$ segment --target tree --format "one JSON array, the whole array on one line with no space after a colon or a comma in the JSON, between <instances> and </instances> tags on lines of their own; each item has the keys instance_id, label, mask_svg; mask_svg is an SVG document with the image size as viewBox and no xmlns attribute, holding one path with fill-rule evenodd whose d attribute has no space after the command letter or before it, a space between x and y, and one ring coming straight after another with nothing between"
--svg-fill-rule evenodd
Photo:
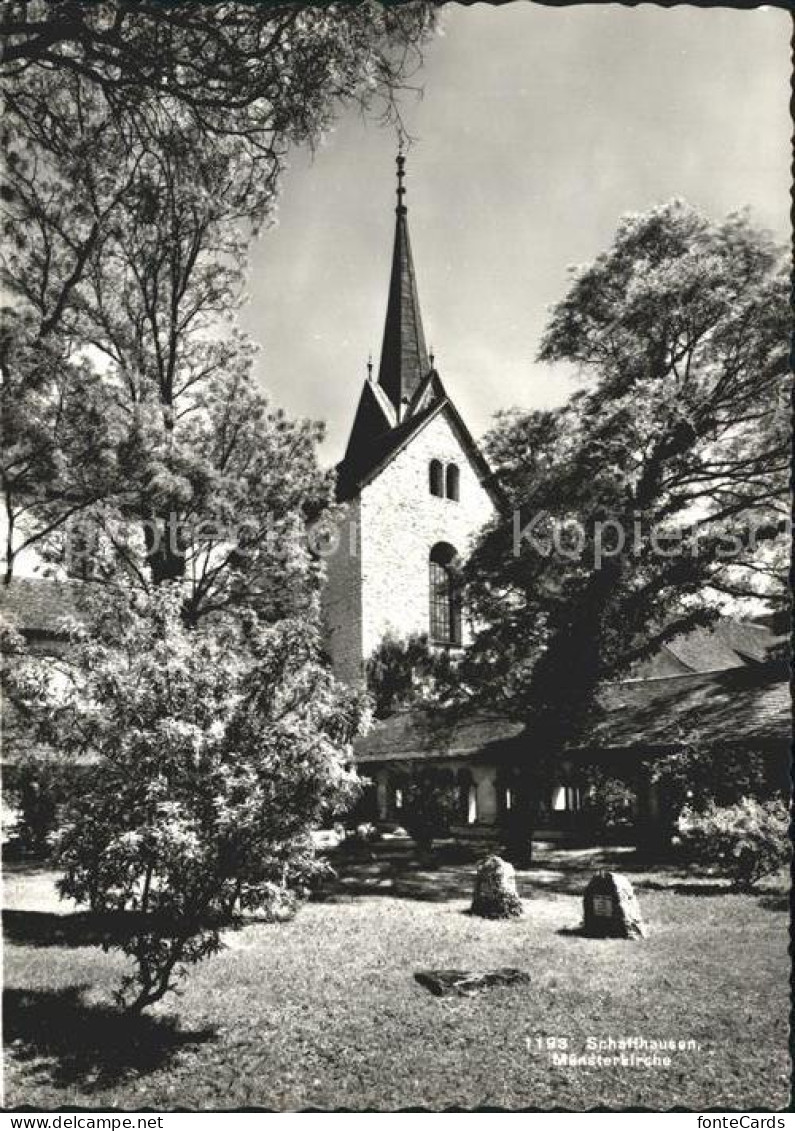
<instances>
[{"instance_id":1,"label":"tree","mask_svg":"<svg viewBox=\"0 0 795 1131\"><path fill-rule=\"evenodd\" d=\"M314 143L343 105L381 106L394 118L396 94L415 65L434 10L428 3L392 9L369 3L336 9L245 4L32 3L6 8L4 242L3 278L9 298L0 346L4 419L15 427L3 480L12 529L9 580L20 537L58 557L75 515L88 519L102 544L88 571L107 586L74 659L62 672L72 689L62 702L41 665L32 664L20 692L41 708L43 733L68 751L90 751L97 759L97 781L61 835L62 891L103 911L134 911L141 921L121 944L138 966L120 994L132 1009L142 1009L172 987L175 970L213 951L233 907L256 905L277 885L298 884L315 869L307 833L325 805L338 806L353 780L340 761L364 714L358 699L341 690L319 661L318 594L323 567L309 534L332 500L332 482L316 464L320 426L273 411L251 380L252 347L236 326L248 241L272 212L289 145Z\"/></svg>"},{"instance_id":2,"label":"tree","mask_svg":"<svg viewBox=\"0 0 795 1131\"><path fill-rule=\"evenodd\" d=\"M718 748L703 742L697 734L683 741L677 750L654 762L650 768L650 779L660 787L660 798L665 820L672 831L685 806L694 812L702 812L710 806L729 807L746 798L764 802L777 798L785 798L789 792L789 757L785 744L764 748ZM782 664L782 678L787 669Z\"/></svg>"},{"instance_id":3,"label":"tree","mask_svg":"<svg viewBox=\"0 0 795 1131\"><path fill-rule=\"evenodd\" d=\"M245 269L245 235L233 221L236 159L233 147L219 147L199 163L186 162L192 146L175 138L165 157L142 161L134 187L118 208L100 256L90 258L80 287L73 332L102 356L102 380L109 416L117 419L120 490L109 494L99 518L106 536L141 581L142 554L154 582L179 578L185 581L185 613L192 621L231 602L257 608L268 617L281 616L317 591L321 570L307 543L307 529L332 502L332 481L318 466L316 448L323 429L309 422L291 422L281 413L272 411L251 380L254 346L238 331L236 320ZM136 544L124 538L131 525L141 536Z\"/></svg>"},{"instance_id":4,"label":"tree","mask_svg":"<svg viewBox=\"0 0 795 1131\"><path fill-rule=\"evenodd\" d=\"M40 715L42 737L57 736L61 750L93 759L93 771L72 803L55 845L64 874L58 885L61 894L91 905L93 912L124 919L112 939L136 965L116 996L131 1011L138 1012L174 988L187 967L219 949L221 929L232 922L237 911L258 908L284 890L301 891L323 865L315 858L310 832L325 816L354 796L358 780L349 768L350 744L365 720L364 698L339 686L319 660L318 618L292 618L265 626L254 617L216 619L212 625L189 630L182 617L180 587L164 583L148 594L118 587L86 597L86 626L75 630L75 651L55 683L52 665L30 660L17 670L17 690Z\"/></svg>"},{"instance_id":5,"label":"tree","mask_svg":"<svg viewBox=\"0 0 795 1131\"><path fill-rule=\"evenodd\" d=\"M611 248L575 274L568 294L553 310L540 350L541 360L576 365L586 384L561 410L502 416L488 440L488 454L514 512L512 523L503 517L484 533L466 573L476 618L484 625L462 667L462 685L529 722L540 761L553 761L586 725L600 681L620 675L674 636L713 619L727 599L781 602L786 591L785 549L777 538L785 521L789 449L786 405L789 331L788 284L780 250L741 213L716 224L678 200L644 214L623 219ZM533 813L522 818L532 828Z\"/></svg>"},{"instance_id":6,"label":"tree","mask_svg":"<svg viewBox=\"0 0 795 1131\"><path fill-rule=\"evenodd\" d=\"M75 515L96 576L101 575L96 555L97 527L112 550L107 560L111 575L119 561L141 582L185 578L185 614L194 620L231 602L255 604L270 615L283 615L290 602L311 597L320 581L319 563L307 547L307 528L332 501L332 480L317 467L316 445L323 431L311 422L292 423L270 408L250 379L254 349L234 323L244 278L246 237L236 220L241 207L235 145L221 142L209 153L183 131L161 139L162 151L143 151L95 246L86 255L54 334L42 336L34 320L31 353L38 357L54 338L66 344L60 364L51 366L44 382L22 363L19 379L6 381L7 427L20 423L8 447L4 484L9 515L13 503L31 519L22 546L49 540L54 557L75 549ZM34 256L27 241L24 255L11 259L8 274L24 286L32 265L49 263L44 237ZM66 431L64 404L74 403L83 415ZM60 477L30 474L57 457ZM15 456L28 432L34 431L22 462ZM34 405L50 427L46 435L33 411Z\"/></svg>"},{"instance_id":7,"label":"tree","mask_svg":"<svg viewBox=\"0 0 795 1131\"><path fill-rule=\"evenodd\" d=\"M636 795L628 783L618 776L605 772L599 765L587 765L582 767L577 775L582 793L582 815L590 834L606 842L631 834L635 821L633 806Z\"/></svg>"},{"instance_id":8,"label":"tree","mask_svg":"<svg viewBox=\"0 0 795 1131\"><path fill-rule=\"evenodd\" d=\"M387 111L394 108L394 94L419 63L419 48L433 18L433 5L417 3L386 7L372 3L318 7L312 5L232 2L198 5L182 0L167 5L137 0L114 0L88 6L77 0L52 5L43 0L13 0L4 7L0 28L4 41L1 73L15 86L32 74L50 73L77 78L98 92L116 116L141 124L152 102L167 102L211 137L236 137L268 156L278 156L285 140L310 141L338 105L357 97L367 104L380 95Z\"/></svg>"}]
</instances>

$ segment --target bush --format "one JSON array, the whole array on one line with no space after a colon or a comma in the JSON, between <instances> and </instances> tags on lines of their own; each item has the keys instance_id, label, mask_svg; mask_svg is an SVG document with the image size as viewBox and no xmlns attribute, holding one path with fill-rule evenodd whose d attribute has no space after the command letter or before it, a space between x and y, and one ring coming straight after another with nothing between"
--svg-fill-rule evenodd
<instances>
[{"instance_id":1,"label":"bush","mask_svg":"<svg viewBox=\"0 0 795 1131\"><path fill-rule=\"evenodd\" d=\"M748 890L762 878L779 870L788 861L790 854L788 807L780 800L763 802L746 797L731 806L719 807L710 802L701 813L686 806L677 822L682 847L691 859L717 867L731 878L733 887L739 890Z\"/></svg>"},{"instance_id":2,"label":"bush","mask_svg":"<svg viewBox=\"0 0 795 1131\"><path fill-rule=\"evenodd\" d=\"M622 834L631 832L635 824L634 807L635 795L632 789L621 779L606 775L601 769L595 767L583 773L585 786L582 807L583 816L588 825L590 834L605 840L620 838Z\"/></svg>"},{"instance_id":3,"label":"bush","mask_svg":"<svg viewBox=\"0 0 795 1131\"><path fill-rule=\"evenodd\" d=\"M58 892L101 913L126 914L131 930L115 943L134 963L115 996L126 1009L138 1013L175 988L189 967L220 949L220 932L242 912L263 911L277 921L290 916L311 881L328 867L315 851L312 834L332 812L349 803L359 781L349 767L350 745L365 719L363 697L338 685L319 659L319 628L305 617L265 625L245 613L193 630L183 620L181 587L162 585L149 594L119 588L95 594L91 628L74 639L69 683L52 688L48 667L33 659L17 671L19 694L44 705L41 721L67 754L89 749L95 760L90 776L59 824L54 856L63 873Z\"/></svg>"},{"instance_id":4,"label":"bush","mask_svg":"<svg viewBox=\"0 0 795 1131\"><path fill-rule=\"evenodd\" d=\"M450 771L430 767L414 770L404 788L404 798L401 819L407 831L420 849L427 850L431 848L434 839L447 835L458 817L459 793L453 776Z\"/></svg>"},{"instance_id":5,"label":"bush","mask_svg":"<svg viewBox=\"0 0 795 1131\"><path fill-rule=\"evenodd\" d=\"M763 750L741 747L716 747L694 740L685 743L680 750L654 762L650 769L650 780L659 786L663 819L673 832L680 814L686 805L702 813L709 803L724 807L732 806L744 798L754 798L762 802L787 795L789 758L787 749Z\"/></svg>"}]
</instances>

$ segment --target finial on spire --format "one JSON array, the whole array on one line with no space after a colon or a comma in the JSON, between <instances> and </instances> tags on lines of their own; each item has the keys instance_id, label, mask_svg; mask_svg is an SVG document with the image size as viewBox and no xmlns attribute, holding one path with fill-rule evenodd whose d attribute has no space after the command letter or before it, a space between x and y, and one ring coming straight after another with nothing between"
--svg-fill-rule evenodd
<instances>
[{"instance_id":1,"label":"finial on spire","mask_svg":"<svg viewBox=\"0 0 795 1131\"><path fill-rule=\"evenodd\" d=\"M430 347L429 356L430 368L433 370L435 366L435 356L433 346Z\"/></svg>"},{"instance_id":2,"label":"finial on spire","mask_svg":"<svg viewBox=\"0 0 795 1131\"><path fill-rule=\"evenodd\" d=\"M372 352L370 351L368 355L367 368L368 377L368 381L372 381L373 367L373 363Z\"/></svg>"},{"instance_id":3,"label":"finial on spire","mask_svg":"<svg viewBox=\"0 0 795 1131\"><path fill-rule=\"evenodd\" d=\"M397 169L397 179L398 183L397 192L397 199L398 201L397 210L399 214L406 214L406 207L404 203L405 190L403 182L405 175L405 157L402 146L402 134L401 132L399 152L396 159Z\"/></svg>"}]
</instances>

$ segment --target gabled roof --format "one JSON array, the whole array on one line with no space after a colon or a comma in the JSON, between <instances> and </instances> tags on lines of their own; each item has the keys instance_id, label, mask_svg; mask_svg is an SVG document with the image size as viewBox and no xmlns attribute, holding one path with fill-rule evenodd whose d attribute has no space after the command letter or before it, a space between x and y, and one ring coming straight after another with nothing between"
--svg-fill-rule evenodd
<instances>
[{"instance_id":1,"label":"gabled roof","mask_svg":"<svg viewBox=\"0 0 795 1131\"><path fill-rule=\"evenodd\" d=\"M792 707L788 679L779 665L766 666L606 685L599 694L599 704L588 726L588 742L571 747L570 753L633 751L639 755L649 751L673 749L688 741L714 746L775 742L786 744L792 739ZM533 732L516 720L495 712L474 712L466 716L416 709L395 715L377 724L369 734L357 740L353 749L358 763L404 760L426 760L478 756L485 759L533 752Z\"/></svg>"},{"instance_id":2,"label":"gabled roof","mask_svg":"<svg viewBox=\"0 0 795 1131\"><path fill-rule=\"evenodd\" d=\"M472 460L482 484L491 496L496 506L501 506L501 497L488 464L466 425L444 389L438 374L434 371L421 389L434 390L426 403L424 397L417 398L418 410L391 429L357 445L351 451L351 444L337 470L337 497L339 501L345 501L355 496L385 468L431 420L444 412L466 453Z\"/></svg>"},{"instance_id":3,"label":"gabled roof","mask_svg":"<svg viewBox=\"0 0 795 1131\"><path fill-rule=\"evenodd\" d=\"M366 381L363 387L343 461L355 459L360 450L364 448L373 440L395 426L397 418L394 408L383 390L370 381Z\"/></svg>"}]
</instances>

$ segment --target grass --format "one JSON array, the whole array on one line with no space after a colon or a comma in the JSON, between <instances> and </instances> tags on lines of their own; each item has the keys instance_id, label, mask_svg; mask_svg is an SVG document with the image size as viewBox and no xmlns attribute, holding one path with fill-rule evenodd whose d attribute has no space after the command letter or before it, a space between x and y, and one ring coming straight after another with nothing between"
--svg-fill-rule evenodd
<instances>
[{"instance_id":1,"label":"grass","mask_svg":"<svg viewBox=\"0 0 795 1131\"><path fill-rule=\"evenodd\" d=\"M788 1104L788 918L782 884L756 895L733 895L711 880L660 868L645 871L626 853L614 857L635 884L651 933L645 942L585 939L572 931L581 918L581 892L595 865L610 862L593 851L546 851L534 869L520 875L520 892L528 898L524 919L493 923L466 915L474 867L435 860L421 868L398 850L345 866L338 884L285 925L253 923L227 935L225 951L192 971L181 997L167 999L136 1024L118 1017L109 1002L125 961L95 946L90 916L75 915L55 898L52 873L21 867L6 869L5 1028L7 1106L166 1109L264 1107L278 1110L482 1106L588 1109L595 1107L778 1109ZM612 1037L696 1040L698 1049L671 1053L670 1068L559 1067L535 1038L566 1039L570 1053L585 1052L587 1039ZM530 984L494 988L472 998L436 998L414 981L416 970L449 966L475 970L511 966L530 972Z\"/></svg>"}]
</instances>

